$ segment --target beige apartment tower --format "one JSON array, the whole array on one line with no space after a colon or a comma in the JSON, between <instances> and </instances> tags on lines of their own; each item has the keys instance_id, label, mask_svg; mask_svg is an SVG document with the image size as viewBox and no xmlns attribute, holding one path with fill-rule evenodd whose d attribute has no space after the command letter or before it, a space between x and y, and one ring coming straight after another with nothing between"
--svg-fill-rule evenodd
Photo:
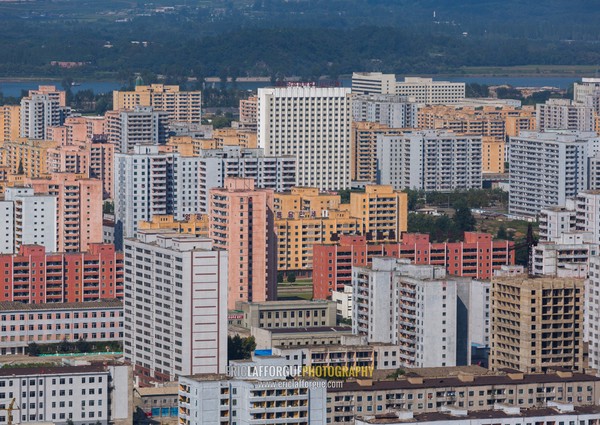
<instances>
[{"instance_id":1,"label":"beige apartment tower","mask_svg":"<svg viewBox=\"0 0 600 425\"><path fill-rule=\"evenodd\" d=\"M538 277L533 278L523 274L511 277L498 277L492 280L491 301L491 337L490 368L496 370L507 368L519 370L528 373L545 372L550 369L563 368L574 370L583 370L583 325L584 279L572 278Z\"/></svg>"},{"instance_id":2,"label":"beige apartment tower","mask_svg":"<svg viewBox=\"0 0 600 425\"><path fill-rule=\"evenodd\" d=\"M277 282L276 277L276 239L274 231L273 201L275 192L269 189L256 189L254 179L248 178L226 178L223 188L210 189L209 222L209 233L215 248L228 251L228 309L236 309L236 302L259 302L276 299Z\"/></svg>"}]
</instances>

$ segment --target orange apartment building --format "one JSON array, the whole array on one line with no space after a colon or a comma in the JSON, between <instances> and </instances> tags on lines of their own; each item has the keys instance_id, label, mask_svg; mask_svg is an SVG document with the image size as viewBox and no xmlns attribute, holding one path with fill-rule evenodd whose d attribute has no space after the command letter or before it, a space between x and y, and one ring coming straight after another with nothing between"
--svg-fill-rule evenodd
<instances>
[{"instance_id":1,"label":"orange apartment building","mask_svg":"<svg viewBox=\"0 0 600 425\"><path fill-rule=\"evenodd\" d=\"M256 189L254 179L236 178L226 178L223 188L210 189L209 220L209 233L216 249L228 250L228 309L235 310L237 302L259 302L277 299L276 242L273 217L273 191L268 189Z\"/></svg>"},{"instance_id":2,"label":"orange apartment building","mask_svg":"<svg viewBox=\"0 0 600 425\"><path fill-rule=\"evenodd\" d=\"M0 145L4 142L16 140L20 134L20 105L5 105L0 107Z\"/></svg>"},{"instance_id":3,"label":"orange apartment building","mask_svg":"<svg viewBox=\"0 0 600 425\"><path fill-rule=\"evenodd\" d=\"M26 179L26 183L32 187L35 193L44 193L57 196L57 248L59 252L86 252L91 244L103 242L102 226L99 224L102 223L102 181L95 179L90 179L85 175L66 173L55 173L47 177L41 178Z\"/></svg>"},{"instance_id":4,"label":"orange apartment building","mask_svg":"<svg viewBox=\"0 0 600 425\"><path fill-rule=\"evenodd\" d=\"M0 288L0 301L13 301L30 304L97 301L103 299L123 298L123 254L115 251L114 244L90 244L88 252L58 253L46 253L44 246L34 245L23 245L17 254L13 255L8 254L0 255Z\"/></svg>"},{"instance_id":5,"label":"orange apartment building","mask_svg":"<svg viewBox=\"0 0 600 425\"><path fill-rule=\"evenodd\" d=\"M431 243L428 234L403 234L401 242L387 243L375 243L364 236L342 235L337 243L325 244L315 244L314 249L313 292L314 299L328 299L333 291L343 291L345 285L352 285L352 266L365 267L371 266L373 257L382 256L410 259L414 264L440 265L445 267L449 275L469 277L476 279L491 279L494 270L500 269L504 265L515 265L514 242L501 240L493 240L492 235L484 233L465 232L463 242L439 243Z\"/></svg>"}]
</instances>

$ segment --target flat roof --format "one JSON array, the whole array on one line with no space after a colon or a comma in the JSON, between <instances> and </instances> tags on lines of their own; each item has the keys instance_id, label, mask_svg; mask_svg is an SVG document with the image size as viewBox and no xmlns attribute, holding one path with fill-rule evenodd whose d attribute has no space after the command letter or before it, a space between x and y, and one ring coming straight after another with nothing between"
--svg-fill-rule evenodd
<instances>
[{"instance_id":1,"label":"flat roof","mask_svg":"<svg viewBox=\"0 0 600 425\"><path fill-rule=\"evenodd\" d=\"M262 330L266 330L274 334L282 334L305 333L326 333L330 332L339 333L352 333L352 327L336 326L322 326L320 327L307 327L285 328L257 328Z\"/></svg>"},{"instance_id":2,"label":"flat roof","mask_svg":"<svg viewBox=\"0 0 600 425\"><path fill-rule=\"evenodd\" d=\"M32 304L28 304L17 302L12 302L8 301L0 302L0 312L17 311L44 311L67 310L101 309L106 308L123 308L123 301L116 299L106 299L99 301L63 303L52 303Z\"/></svg>"},{"instance_id":3,"label":"flat roof","mask_svg":"<svg viewBox=\"0 0 600 425\"><path fill-rule=\"evenodd\" d=\"M82 366L51 366L15 367L5 366L0 368L0 377L9 377L13 376L17 377L35 375L61 375L78 374L108 372L103 365L86 365Z\"/></svg>"},{"instance_id":4,"label":"flat roof","mask_svg":"<svg viewBox=\"0 0 600 425\"><path fill-rule=\"evenodd\" d=\"M538 374L525 374L522 379L512 378L507 375L487 375L473 376L471 381L465 381L461 380L456 376L440 378L423 378L421 382L411 383L408 379L372 381L371 385L360 384L356 381L348 381L344 382L341 388L329 388L328 392L382 391L391 390L404 390L446 388L504 385L547 384L554 383L558 384L572 382L600 382L600 377L595 376L582 373L574 373L570 376L560 376L554 373L542 373Z\"/></svg>"}]
</instances>

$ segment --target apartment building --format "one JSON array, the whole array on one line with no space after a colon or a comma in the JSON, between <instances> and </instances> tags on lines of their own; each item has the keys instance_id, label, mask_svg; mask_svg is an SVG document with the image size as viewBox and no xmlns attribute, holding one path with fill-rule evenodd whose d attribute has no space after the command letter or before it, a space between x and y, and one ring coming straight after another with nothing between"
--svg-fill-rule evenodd
<instances>
[{"instance_id":1,"label":"apartment building","mask_svg":"<svg viewBox=\"0 0 600 425\"><path fill-rule=\"evenodd\" d=\"M305 320L305 326L293 328L251 328L251 334L255 339L257 350L269 350L275 347L291 347L325 345L357 344L362 339L353 335L352 328L345 326L319 326L322 321L319 317L308 317L303 319Z\"/></svg>"},{"instance_id":2,"label":"apartment building","mask_svg":"<svg viewBox=\"0 0 600 425\"><path fill-rule=\"evenodd\" d=\"M567 371L561 371L533 374L509 372L497 372L491 373L486 369L475 369L471 368L465 370L461 368L426 369L413 369L414 376L392 380L345 382L342 388L329 388L327 402L329 423L338 425L355 424L356 416L380 414L390 410L412 411L414 415L430 415L423 417L445 419L441 423L456 423L447 416L440 416L439 409L467 409L471 411L487 412L497 404L523 409L529 409L550 406L554 403L571 404L577 408L591 408L595 403L600 383L600 377ZM518 418L518 424L528 424L529 416ZM484 423L513 423L498 418L491 422Z\"/></svg>"},{"instance_id":3,"label":"apartment building","mask_svg":"<svg viewBox=\"0 0 600 425\"><path fill-rule=\"evenodd\" d=\"M198 375L179 378L179 423L183 425L221 425L234 423L259 425L273 423L284 425L326 425L325 405L326 401L326 389L322 381L313 379L295 379L268 373L256 379L246 376L239 377L224 375ZM268 357L263 358L255 356L252 360L245 362L232 362L232 369L237 370L272 370L286 366L285 360Z\"/></svg>"},{"instance_id":4,"label":"apartment building","mask_svg":"<svg viewBox=\"0 0 600 425\"><path fill-rule=\"evenodd\" d=\"M349 168L351 139L350 133L351 115L350 88L322 88L307 86L280 88L266 88L258 90L258 135L259 147L264 148L267 156L291 155L296 157L297 165L296 186L304 186L317 187L322 190L335 190L348 188L350 184L350 172Z\"/></svg>"},{"instance_id":5,"label":"apartment building","mask_svg":"<svg viewBox=\"0 0 600 425\"><path fill-rule=\"evenodd\" d=\"M20 105L4 105L0 107L0 144L6 142L16 140L20 135Z\"/></svg>"},{"instance_id":6,"label":"apartment building","mask_svg":"<svg viewBox=\"0 0 600 425\"><path fill-rule=\"evenodd\" d=\"M153 382L170 381L179 376L201 373L224 373L227 363L227 252L213 249L213 244L211 240L188 235L175 234L167 230L146 230L138 232L138 239L126 239L124 248L125 262L124 342L124 353L126 360L130 361L142 385L146 386Z\"/></svg>"},{"instance_id":7,"label":"apartment building","mask_svg":"<svg viewBox=\"0 0 600 425\"><path fill-rule=\"evenodd\" d=\"M591 233L593 243L600 243L600 191L596 190L588 190L578 193L575 199L575 230L579 232L586 232Z\"/></svg>"},{"instance_id":8,"label":"apartment building","mask_svg":"<svg viewBox=\"0 0 600 425\"><path fill-rule=\"evenodd\" d=\"M240 99L239 106L239 128L244 129L255 131L257 130L258 106L258 96L251 96L246 99Z\"/></svg>"},{"instance_id":9,"label":"apartment building","mask_svg":"<svg viewBox=\"0 0 600 425\"><path fill-rule=\"evenodd\" d=\"M541 210L539 216L539 242L549 241L560 236L564 233L575 231L576 227L576 220L575 203L570 200L567 200L567 206L550 207L546 209Z\"/></svg>"},{"instance_id":10,"label":"apartment building","mask_svg":"<svg viewBox=\"0 0 600 425\"><path fill-rule=\"evenodd\" d=\"M139 230L163 229L167 229L177 233L208 237L209 235L209 219L208 215L202 214L186 214L183 220L176 220L173 215L154 215L151 221L139 221L138 226Z\"/></svg>"},{"instance_id":11,"label":"apartment building","mask_svg":"<svg viewBox=\"0 0 600 425\"><path fill-rule=\"evenodd\" d=\"M113 110L134 110L137 106L150 107L157 111L163 111L168 113L169 120L179 122L184 122L192 124L201 124L201 106L202 100L200 91L181 91L179 86L175 85L152 84L150 85L139 85L135 87L134 91L113 91Z\"/></svg>"},{"instance_id":12,"label":"apartment building","mask_svg":"<svg viewBox=\"0 0 600 425\"><path fill-rule=\"evenodd\" d=\"M529 373L542 372L550 369L563 368L574 370L582 370L584 366L583 332L584 314L583 310L584 294L584 278L530 277L524 275L509 277L496 277L492 280L491 301L491 335L490 368L495 369L509 368Z\"/></svg>"},{"instance_id":13,"label":"apartment building","mask_svg":"<svg viewBox=\"0 0 600 425\"><path fill-rule=\"evenodd\" d=\"M273 191L269 189L255 189L254 179L242 178L226 178L223 188L210 189L209 222L209 234L216 249L226 250L229 254L228 265L228 309L236 309L236 302L259 302L277 299L276 239L274 231Z\"/></svg>"},{"instance_id":14,"label":"apartment building","mask_svg":"<svg viewBox=\"0 0 600 425\"><path fill-rule=\"evenodd\" d=\"M25 304L18 302L0 302L0 318L2 322L0 326L2 333L0 337L0 355L17 354L25 355L27 346L31 343L44 344L57 344L66 338L70 341L75 341L83 339L89 342L120 341L123 337L123 302L114 298L92 302Z\"/></svg>"},{"instance_id":15,"label":"apartment building","mask_svg":"<svg viewBox=\"0 0 600 425\"><path fill-rule=\"evenodd\" d=\"M132 391L130 384L130 376L129 367L124 365L88 363L83 365L30 366L6 367L0 368L0 404L7 406L15 399L19 401L12 413L13 418L12 422L17 424L28 423L66 423L70 421L77 425L120 423L126 423L133 413L129 403ZM1 418L7 422L8 413L2 410Z\"/></svg>"},{"instance_id":16,"label":"apartment building","mask_svg":"<svg viewBox=\"0 0 600 425\"><path fill-rule=\"evenodd\" d=\"M600 374L600 333L598 324L600 319L600 256L592 256L589 260L589 273L588 278L585 283L585 298L584 307L585 317L584 321L585 325L585 338L588 348L588 367L594 370L596 374Z\"/></svg>"},{"instance_id":17,"label":"apartment building","mask_svg":"<svg viewBox=\"0 0 600 425\"><path fill-rule=\"evenodd\" d=\"M134 151L134 146L146 144L162 145L166 144L168 135L168 124L170 116L168 112L157 110L149 106L137 106L131 110L119 110L109 111L105 114L106 122L106 129L107 141L115 145L118 152L125 153Z\"/></svg>"},{"instance_id":18,"label":"apartment building","mask_svg":"<svg viewBox=\"0 0 600 425\"><path fill-rule=\"evenodd\" d=\"M392 128L416 128L417 124L417 117L418 105L410 100L406 97L394 95L363 95L357 94L352 97L352 118L353 122L368 122L377 123Z\"/></svg>"},{"instance_id":19,"label":"apartment building","mask_svg":"<svg viewBox=\"0 0 600 425\"><path fill-rule=\"evenodd\" d=\"M362 226L360 233L369 236L374 240L398 240L400 234L407 230L408 210L408 195L404 192L397 191L390 185L366 185L364 193L353 192L350 196L350 212L351 216L360 219Z\"/></svg>"},{"instance_id":20,"label":"apartment building","mask_svg":"<svg viewBox=\"0 0 600 425\"><path fill-rule=\"evenodd\" d=\"M383 135L392 136L397 136L402 134L402 130L388 127L388 126L374 122L352 122L351 145L351 178L353 183L376 183L378 178L377 165L377 150L378 138Z\"/></svg>"},{"instance_id":21,"label":"apartment building","mask_svg":"<svg viewBox=\"0 0 600 425\"><path fill-rule=\"evenodd\" d=\"M257 134L256 130L251 130L235 128L222 128L213 130L212 137L214 141L216 149L220 149L226 146L238 146L241 148L254 149L258 148Z\"/></svg>"},{"instance_id":22,"label":"apartment building","mask_svg":"<svg viewBox=\"0 0 600 425\"><path fill-rule=\"evenodd\" d=\"M98 179L102 181L103 199L113 199L114 195L114 175L115 153L115 145L107 142L105 137L101 138L95 137L89 146L90 152L90 162L89 173L90 177Z\"/></svg>"},{"instance_id":23,"label":"apartment building","mask_svg":"<svg viewBox=\"0 0 600 425\"><path fill-rule=\"evenodd\" d=\"M509 161L510 167L509 213L523 216L535 216L542 210L549 207L565 205L567 198L576 196L580 192L588 188L588 156L592 145L597 139L596 133L568 132L521 132L521 135L510 139Z\"/></svg>"},{"instance_id":24,"label":"apartment building","mask_svg":"<svg viewBox=\"0 0 600 425\"><path fill-rule=\"evenodd\" d=\"M498 141L505 141L506 137L505 124L505 117L488 109L480 110L473 108L460 108L449 105L434 105L420 108L418 112L418 128L427 129L443 129L450 130L456 133L473 134L484 136L488 136Z\"/></svg>"},{"instance_id":25,"label":"apartment building","mask_svg":"<svg viewBox=\"0 0 600 425\"><path fill-rule=\"evenodd\" d=\"M0 301L14 301L29 304L97 301L123 297L123 254L115 251L114 246L109 244L90 244L88 252L74 253L46 253L44 246L32 245L23 245L15 255L0 255L0 273L3 277L3 281L0 285Z\"/></svg>"},{"instance_id":26,"label":"apartment building","mask_svg":"<svg viewBox=\"0 0 600 425\"><path fill-rule=\"evenodd\" d=\"M292 190L296 181L296 156L265 156L263 149L247 149L236 146L226 146L221 149L202 150L200 154L198 179L199 195L199 212L206 214L209 209L209 193L211 189L223 187L226 178L249 178L253 179L257 188L266 189L271 189L277 192L286 192Z\"/></svg>"},{"instance_id":27,"label":"apartment building","mask_svg":"<svg viewBox=\"0 0 600 425\"><path fill-rule=\"evenodd\" d=\"M481 187L482 180L482 136L457 134L444 130L426 130L412 132L401 135L384 135L378 138L377 154L378 162L378 184L392 185L398 191L406 188L429 191L444 191L463 190Z\"/></svg>"},{"instance_id":28,"label":"apartment building","mask_svg":"<svg viewBox=\"0 0 600 425\"><path fill-rule=\"evenodd\" d=\"M65 119L70 113L70 108L66 106L66 95L64 91L59 91L53 86L40 86L38 90L30 90L28 96L22 97L20 105L20 137L25 138L41 140L47 139L47 127L58 126L63 124Z\"/></svg>"},{"instance_id":29,"label":"apartment building","mask_svg":"<svg viewBox=\"0 0 600 425\"><path fill-rule=\"evenodd\" d=\"M57 240L57 201L56 196L35 194L32 187L8 187L5 191L4 201L0 201L0 207L6 212L2 215L5 219L0 234L2 245L1 253L6 254L16 253L22 245L42 245L50 252L56 252L58 247Z\"/></svg>"},{"instance_id":30,"label":"apartment building","mask_svg":"<svg viewBox=\"0 0 600 425\"><path fill-rule=\"evenodd\" d=\"M367 342L389 343L397 345L402 366L410 367L455 366L457 349L456 333L457 325L457 295L456 280L449 279L443 267L424 265L412 265L409 261L383 257L373 259L371 267L353 267L353 333L367 336Z\"/></svg>"},{"instance_id":31,"label":"apartment building","mask_svg":"<svg viewBox=\"0 0 600 425\"><path fill-rule=\"evenodd\" d=\"M98 225L102 220L102 184L100 180L87 178L87 175L83 175L67 173L55 173L45 177L28 179L27 182L36 193L43 193L56 197L57 215L56 229L57 233L57 251L66 252L74 252L87 251L90 244L103 242L102 229Z\"/></svg>"},{"instance_id":32,"label":"apartment building","mask_svg":"<svg viewBox=\"0 0 600 425\"><path fill-rule=\"evenodd\" d=\"M539 131L550 130L570 130L587 132L594 131L595 127L594 115L594 109L592 105L589 101L577 102L567 99L548 99L545 103L537 104L536 108L536 118L537 122L536 127Z\"/></svg>"},{"instance_id":33,"label":"apartment building","mask_svg":"<svg viewBox=\"0 0 600 425\"><path fill-rule=\"evenodd\" d=\"M237 311L240 311L243 316L240 325L245 328L294 328L306 326L305 320L310 320L313 318L318 321L318 326L336 326L336 306L334 302L328 301L309 301L300 300L296 301L279 301L257 302L243 302L237 303Z\"/></svg>"},{"instance_id":34,"label":"apartment building","mask_svg":"<svg viewBox=\"0 0 600 425\"><path fill-rule=\"evenodd\" d=\"M198 189L199 157L186 157L176 153L165 153L159 152L158 146L150 145L135 146L132 153L115 153L115 191L114 195L115 213L115 243L120 250L123 238L134 237L139 221L151 221L155 215L174 215L175 219L180 220L184 218L186 214L196 214L199 210Z\"/></svg>"},{"instance_id":35,"label":"apartment building","mask_svg":"<svg viewBox=\"0 0 600 425\"><path fill-rule=\"evenodd\" d=\"M535 275L540 275L562 277L579 277L583 278L587 277L590 257L600 255L600 245L593 241L593 234L586 232L568 232L566 231L559 236L555 237L548 241L540 242L532 248L531 255L531 273Z\"/></svg>"},{"instance_id":36,"label":"apartment building","mask_svg":"<svg viewBox=\"0 0 600 425\"><path fill-rule=\"evenodd\" d=\"M314 261L313 276L313 298L318 299L327 299L336 292L344 290L344 286L352 284L352 267L370 267L374 257L382 256L409 259L413 264L443 266L449 275L479 279L490 279L495 271L506 265L515 265L514 241L494 240L491 234L466 232L462 242L431 243L429 235L404 233L400 242L379 243L370 241L365 236L351 235L340 235L338 242L326 244L315 244L313 248Z\"/></svg>"},{"instance_id":37,"label":"apartment building","mask_svg":"<svg viewBox=\"0 0 600 425\"><path fill-rule=\"evenodd\" d=\"M50 149L57 147L57 142L42 140L24 139L20 138L9 142L5 142L3 146L5 150L6 156L5 164L11 174L22 174L28 177L38 177L48 172L48 153Z\"/></svg>"}]
</instances>

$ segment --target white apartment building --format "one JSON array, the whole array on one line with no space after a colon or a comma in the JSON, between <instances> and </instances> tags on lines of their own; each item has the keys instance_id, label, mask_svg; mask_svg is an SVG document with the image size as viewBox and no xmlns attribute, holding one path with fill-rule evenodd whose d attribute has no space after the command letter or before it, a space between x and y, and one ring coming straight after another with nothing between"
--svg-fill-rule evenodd
<instances>
[{"instance_id":1,"label":"white apartment building","mask_svg":"<svg viewBox=\"0 0 600 425\"><path fill-rule=\"evenodd\" d=\"M370 94L379 94L392 95L396 94L396 78L394 74L384 74L380 72L354 72L352 75L352 93L367 95Z\"/></svg>"},{"instance_id":2,"label":"white apartment building","mask_svg":"<svg viewBox=\"0 0 600 425\"><path fill-rule=\"evenodd\" d=\"M481 348L490 346L490 295L491 283L488 281L481 281L464 278L456 278L457 294L457 333L456 337L457 341L457 365L468 365L472 363L472 351L473 345Z\"/></svg>"},{"instance_id":3,"label":"white apartment building","mask_svg":"<svg viewBox=\"0 0 600 425\"><path fill-rule=\"evenodd\" d=\"M572 199L567 199L566 206L549 207L540 211L539 218L539 238L540 242L549 241L554 239L566 232L571 232L576 230L576 222L575 201Z\"/></svg>"},{"instance_id":4,"label":"white apartment building","mask_svg":"<svg viewBox=\"0 0 600 425\"><path fill-rule=\"evenodd\" d=\"M170 116L169 112L157 110L148 106L137 106L130 110L110 111L105 114L106 120L106 129L108 142L114 144L117 151L124 153L132 152L135 145L148 144L165 144L168 136L168 124Z\"/></svg>"},{"instance_id":5,"label":"white apartment building","mask_svg":"<svg viewBox=\"0 0 600 425\"><path fill-rule=\"evenodd\" d=\"M57 196L34 194L34 189L30 187L6 187L5 192L5 200L0 202L0 209L6 213L4 222L0 227L0 244L2 249L0 253L13 253L18 251L21 245L35 244L44 246L47 252L57 252Z\"/></svg>"},{"instance_id":6,"label":"white apartment building","mask_svg":"<svg viewBox=\"0 0 600 425\"><path fill-rule=\"evenodd\" d=\"M411 77L406 77L403 82L396 81L396 94L402 96L414 97L414 101L420 104L451 104L458 103L465 98L465 83L442 81L435 81L431 78Z\"/></svg>"},{"instance_id":7,"label":"white apartment building","mask_svg":"<svg viewBox=\"0 0 600 425\"><path fill-rule=\"evenodd\" d=\"M121 300L109 299L96 302L25 304L18 302L0 302L0 355L11 354L24 354L29 343L46 344L53 344L60 343L65 337L70 341L84 339L89 342L110 341L120 341L123 337L123 305Z\"/></svg>"},{"instance_id":8,"label":"white apartment building","mask_svg":"<svg viewBox=\"0 0 600 425\"><path fill-rule=\"evenodd\" d=\"M584 232L563 232L561 235L553 238L549 241L541 242L536 246L532 248L531 259L531 274L561 277L580 277L584 278L587 276L590 257L600 255L600 245L596 242L594 242L592 233Z\"/></svg>"},{"instance_id":9,"label":"white apartment building","mask_svg":"<svg viewBox=\"0 0 600 425\"><path fill-rule=\"evenodd\" d=\"M588 188L588 153L597 139L596 133L560 131L562 132L538 132L522 131L520 135L510 139L509 161L510 165L509 192L509 213L524 216L535 216L548 207L565 205L567 198L571 197Z\"/></svg>"},{"instance_id":10,"label":"white apartment building","mask_svg":"<svg viewBox=\"0 0 600 425\"><path fill-rule=\"evenodd\" d=\"M168 381L180 376L202 373L223 373L227 365L227 251L214 251L211 240L193 236L176 234L165 231L140 231L137 239L126 239L124 245L125 264L124 271L124 356L133 366L138 379L146 385L154 381Z\"/></svg>"},{"instance_id":11,"label":"white apartment building","mask_svg":"<svg viewBox=\"0 0 600 425\"><path fill-rule=\"evenodd\" d=\"M353 291L351 285L344 285L344 289L343 292L337 291L332 291L332 301L336 301L336 310L337 316L347 320L352 320L353 313L352 312L352 297Z\"/></svg>"},{"instance_id":12,"label":"white apartment building","mask_svg":"<svg viewBox=\"0 0 600 425\"><path fill-rule=\"evenodd\" d=\"M322 88L307 86L297 86L282 88L263 88L258 90L258 139L259 147L264 149L267 156L283 156L290 155L296 157L297 174L295 186L317 187L321 190L334 190L350 188L351 113L350 88Z\"/></svg>"},{"instance_id":13,"label":"white apartment building","mask_svg":"<svg viewBox=\"0 0 600 425\"><path fill-rule=\"evenodd\" d=\"M38 139L43 140L47 139L47 128L53 126L59 126L63 124L65 119L70 114L70 108L62 106L59 99L51 95L38 93L39 94L32 94L21 99L20 118L20 137L32 139Z\"/></svg>"},{"instance_id":14,"label":"white apartment building","mask_svg":"<svg viewBox=\"0 0 600 425\"><path fill-rule=\"evenodd\" d=\"M134 236L140 220L151 221L154 215L173 214L177 220L183 219L186 214L195 214L200 210L198 181L200 157L184 157L177 153L161 153L156 145L138 145L133 148L133 153L125 153L115 154L115 200L115 243L119 249L122 239Z\"/></svg>"},{"instance_id":15,"label":"white apartment building","mask_svg":"<svg viewBox=\"0 0 600 425\"><path fill-rule=\"evenodd\" d=\"M377 156L378 184L386 184L391 185L398 190L402 190L406 188L429 191L450 191L461 189L481 188L482 180L482 136L456 134L446 130L426 130L405 133L398 135L379 135L377 143Z\"/></svg>"},{"instance_id":16,"label":"white apartment building","mask_svg":"<svg viewBox=\"0 0 600 425\"><path fill-rule=\"evenodd\" d=\"M354 122L375 122L393 128L417 128L417 119L418 105L407 98L402 96L392 95L372 95L354 95L352 99L352 118Z\"/></svg>"},{"instance_id":17,"label":"white apartment building","mask_svg":"<svg viewBox=\"0 0 600 425\"><path fill-rule=\"evenodd\" d=\"M585 316L584 323L585 335L584 337L588 344L589 355L588 362L589 367L594 370L600 376L600 256L594 256L589 259L589 273L588 278L585 283L585 295L584 308Z\"/></svg>"},{"instance_id":18,"label":"white apartment building","mask_svg":"<svg viewBox=\"0 0 600 425\"><path fill-rule=\"evenodd\" d=\"M263 358L256 356L251 361L232 362L231 369L237 372L233 376L223 375L202 375L183 377L179 378L179 423L183 425L261 425L266 424L289 425L326 425L326 388L323 381L309 378L290 379L271 372L271 367L285 367L290 365L286 359L269 356ZM256 378L250 377L244 372L256 373Z\"/></svg>"},{"instance_id":19,"label":"white apartment building","mask_svg":"<svg viewBox=\"0 0 600 425\"><path fill-rule=\"evenodd\" d=\"M64 425L70 420L75 425L106 425L130 418L132 413L129 405L131 391L128 366L121 365L88 364L69 366L70 365L19 367L0 367L0 405L8 406L14 398L17 403L13 412L13 424L42 423L52 423ZM0 413L0 423L7 423L8 413L3 409Z\"/></svg>"},{"instance_id":20,"label":"white apartment building","mask_svg":"<svg viewBox=\"0 0 600 425\"><path fill-rule=\"evenodd\" d=\"M199 195L198 200L198 211L207 215L209 207L209 189L224 187L225 179L230 177L251 178L255 180L255 187L263 189L272 189L277 192L289 192L296 183L296 157L291 155L275 157L271 156L264 156L264 149L245 149L238 146L225 146L221 149L202 150L200 154L198 178Z\"/></svg>"},{"instance_id":21,"label":"white apartment building","mask_svg":"<svg viewBox=\"0 0 600 425\"><path fill-rule=\"evenodd\" d=\"M536 128L538 131L551 130L573 130L590 132L594 130L594 111L589 97L582 102L577 103L567 99L550 99L542 104L537 104L536 109Z\"/></svg>"},{"instance_id":22,"label":"white apartment building","mask_svg":"<svg viewBox=\"0 0 600 425\"><path fill-rule=\"evenodd\" d=\"M600 78L582 78L581 83L574 83L574 102L584 102L587 97L596 95L600 90Z\"/></svg>"},{"instance_id":23,"label":"white apartment building","mask_svg":"<svg viewBox=\"0 0 600 425\"><path fill-rule=\"evenodd\" d=\"M588 232L592 234L592 243L600 244L600 191L596 190L581 191L575 199L575 230L583 232Z\"/></svg>"},{"instance_id":24,"label":"white apartment building","mask_svg":"<svg viewBox=\"0 0 600 425\"><path fill-rule=\"evenodd\" d=\"M456 366L457 340L457 288L455 280L449 280L443 267L424 265L412 265L409 261L401 259L375 257L371 267L353 267L353 333L367 336L368 342L390 343L398 346L399 354L403 366L414 367Z\"/></svg>"}]
</instances>

